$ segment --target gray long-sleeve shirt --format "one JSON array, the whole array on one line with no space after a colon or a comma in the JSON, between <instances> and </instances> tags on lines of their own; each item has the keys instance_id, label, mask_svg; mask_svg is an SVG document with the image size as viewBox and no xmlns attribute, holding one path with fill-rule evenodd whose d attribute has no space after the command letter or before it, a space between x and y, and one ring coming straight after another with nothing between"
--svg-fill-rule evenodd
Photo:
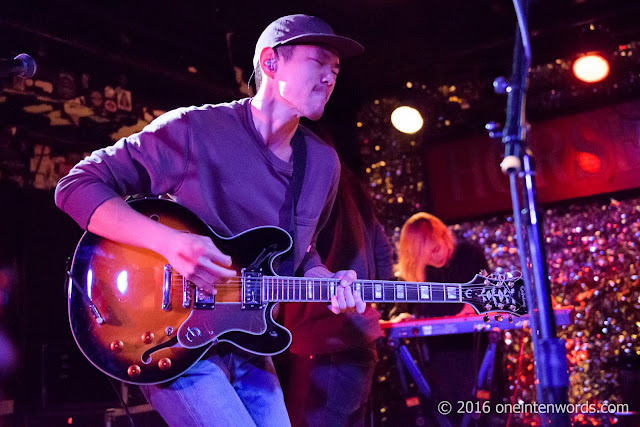
<instances>
[{"instance_id":1,"label":"gray long-sleeve shirt","mask_svg":"<svg viewBox=\"0 0 640 427\"><path fill-rule=\"evenodd\" d=\"M269 150L252 122L249 98L229 103L176 109L158 118L138 133L122 139L112 146L96 151L75 166L58 184L55 195L56 204L81 226L86 229L93 212L105 201L116 196L139 194L149 195L170 194L176 201L194 212L222 236L232 236L251 228L264 225L274 225L289 230L291 224L292 202L291 178L293 171L292 163L284 161ZM314 247L317 234L328 218L336 194L340 168L336 151L307 129L300 125L307 147L307 156L305 177L297 208L295 248L299 271L304 272L322 263Z\"/></svg>"}]
</instances>

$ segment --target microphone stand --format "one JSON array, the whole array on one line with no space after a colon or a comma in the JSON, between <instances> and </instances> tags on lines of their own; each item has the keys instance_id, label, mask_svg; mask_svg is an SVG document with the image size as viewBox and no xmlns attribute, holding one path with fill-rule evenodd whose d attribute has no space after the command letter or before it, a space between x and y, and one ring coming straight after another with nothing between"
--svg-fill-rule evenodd
<instances>
[{"instance_id":1,"label":"microphone stand","mask_svg":"<svg viewBox=\"0 0 640 427\"><path fill-rule=\"evenodd\" d=\"M516 236L528 303L537 382L537 403L547 405L544 411L538 411L543 425L570 426L569 415L564 407L559 405L568 404L568 373L564 340L557 338L556 331L556 324L551 301L550 285L545 251L542 241L543 236L542 223L537 212L534 180L535 176L533 157L527 146L529 127L525 115L527 78L531 61L531 52L527 26L529 0L513 0L518 21L514 51L512 74L508 82L503 78L498 78L493 83L497 93L508 93L507 112L505 126L502 132L497 132L495 123L486 124L491 137L501 136L505 147L505 156L501 164L502 171L509 176ZM556 403L559 407L551 408Z\"/></svg>"}]
</instances>

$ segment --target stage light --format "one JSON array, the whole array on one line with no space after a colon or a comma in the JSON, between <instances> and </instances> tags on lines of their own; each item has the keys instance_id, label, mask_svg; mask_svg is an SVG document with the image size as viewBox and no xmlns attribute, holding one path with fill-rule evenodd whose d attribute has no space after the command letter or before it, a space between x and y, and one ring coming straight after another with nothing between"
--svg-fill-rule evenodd
<instances>
[{"instance_id":1,"label":"stage light","mask_svg":"<svg viewBox=\"0 0 640 427\"><path fill-rule=\"evenodd\" d=\"M602 55L591 53L580 57L574 61L572 68L575 76L582 81L589 83L593 83L601 81L607 77L610 70L609 63Z\"/></svg>"},{"instance_id":2,"label":"stage light","mask_svg":"<svg viewBox=\"0 0 640 427\"><path fill-rule=\"evenodd\" d=\"M591 153L585 152L577 152L577 162L581 169L587 172L591 173L595 173L599 172L602 166L602 163L599 157Z\"/></svg>"},{"instance_id":3,"label":"stage light","mask_svg":"<svg viewBox=\"0 0 640 427\"><path fill-rule=\"evenodd\" d=\"M394 110L391 115L391 122L396 129L404 133L411 134L418 132L422 128L424 121L420 113L414 108L406 106L401 106Z\"/></svg>"}]
</instances>

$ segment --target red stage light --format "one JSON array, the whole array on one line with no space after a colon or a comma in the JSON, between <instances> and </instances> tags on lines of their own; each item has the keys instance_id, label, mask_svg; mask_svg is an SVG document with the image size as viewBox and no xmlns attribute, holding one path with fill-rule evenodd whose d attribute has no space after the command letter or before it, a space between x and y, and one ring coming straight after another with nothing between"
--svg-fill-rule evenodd
<instances>
[{"instance_id":1,"label":"red stage light","mask_svg":"<svg viewBox=\"0 0 640 427\"><path fill-rule=\"evenodd\" d=\"M407 407L414 407L419 405L420 403L420 401L418 397L410 397L405 400L405 402Z\"/></svg>"},{"instance_id":2,"label":"red stage light","mask_svg":"<svg viewBox=\"0 0 640 427\"><path fill-rule=\"evenodd\" d=\"M601 169L602 163L598 156L591 153L585 152L578 152L576 156L578 164L580 168L587 172L592 173L596 173Z\"/></svg>"}]
</instances>

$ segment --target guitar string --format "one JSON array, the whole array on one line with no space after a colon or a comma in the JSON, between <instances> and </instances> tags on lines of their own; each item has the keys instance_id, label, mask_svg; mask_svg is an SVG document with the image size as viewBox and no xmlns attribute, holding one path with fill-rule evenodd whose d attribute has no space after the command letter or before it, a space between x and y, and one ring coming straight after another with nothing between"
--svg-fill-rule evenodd
<instances>
[{"instance_id":1,"label":"guitar string","mask_svg":"<svg viewBox=\"0 0 640 427\"><path fill-rule=\"evenodd\" d=\"M462 283L431 283L425 282L424 285L420 282L416 283L398 284L392 283L372 283L356 282L357 285L368 287L373 287L380 286L385 289L395 289L400 286L405 286L410 288L414 288L417 286L430 286L433 288L441 289L445 287L462 287L462 289L473 289L496 288L510 287L506 284L498 285L470 285ZM304 281L301 283L261 283L266 286L279 287L283 288L301 286L308 286L309 284ZM211 285L218 287L242 287L242 281L227 282L211 283ZM327 282L315 282L312 286L330 286L331 284ZM172 283L172 286L183 286L182 282L178 283ZM194 284L189 282L189 286L197 286Z\"/></svg>"},{"instance_id":2,"label":"guitar string","mask_svg":"<svg viewBox=\"0 0 640 427\"><path fill-rule=\"evenodd\" d=\"M387 283L371 283L357 282L360 286L376 288L374 287L379 286L386 290L391 289L396 289L400 286L405 286L410 288L414 288L417 286L429 286L436 289L441 289L445 287L460 287L464 290L470 289L501 288L509 287L508 284L496 285L498 284L490 285L453 284L430 283L413 282L404 284L397 284L393 282ZM286 288L293 287L304 287L310 285L304 279L301 283L262 283L262 285L270 287ZM231 281L229 282L224 282L212 283L213 286L220 287L236 287L240 288L242 285L242 281ZM330 286L330 282L320 282L314 281L313 286ZM183 286L182 282L178 283L172 283L172 286ZM197 286L194 284L189 282L189 286Z\"/></svg>"},{"instance_id":3,"label":"guitar string","mask_svg":"<svg viewBox=\"0 0 640 427\"><path fill-rule=\"evenodd\" d=\"M263 283L262 286L269 288L274 288L288 290L286 289L305 288L309 285L307 283L293 284L279 284ZM463 285L461 291L463 292L467 290L480 290L488 288L493 290L506 288L511 289L508 285L495 286L485 285L471 285L467 286ZM242 288L242 282L230 283L216 283L212 285L218 288L235 288L239 289ZM430 284L424 286L431 286L432 290L444 292L446 287L458 288L461 285L436 285ZM381 286L381 290L387 292L391 290L397 291L397 287L402 285L394 285L389 284ZM367 290L371 289L375 290L377 285L375 284L370 284L360 283L359 285ZM420 290L415 288L416 284L404 290L406 292L420 292ZM313 286L331 286L327 283L314 283ZM171 287L183 287L183 283L173 283ZM198 287L193 284L189 284L190 287Z\"/></svg>"},{"instance_id":4,"label":"guitar string","mask_svg":"<svg viewBox=\"0 0 640 427\"><path fill-rule=\"evenodd\" d=\"M445 288L462 288L462 290L474 289L476 290L489 288L494 289L508 288L514 289L507 284L481 285L437 283L419 282L408 282L405 284L398 284L393 282L383 283L375 283L357 282L356 285L367 288L375 288L379 286L385 290L395 290L399 287L409 288L408 291L417 290L416 286L426 286L434 289L441 290ZM309 285L306 280L302 280L301 283L295 283L261 282L260 284L264 286L285 289L289 288L304 287ZM221 282L211 284L217 287L233 287L242 288L242 281L233 281L231 282ZM331 286L332 283L320 281L321 282L313 281L312 286ZM171 286L181 287L185 285L182 282L178 283L173 282ZM190 282L188 285L192 287L198 286Z\"/></svg>"},{"instance_id":5,"label":"guitar string","mask_svg":"<svg viewBox=\"0 0 640 427\"><path fill-rule=\"evenodd\" d=\"M312 286L331 286L327 278L300 278L301 283L280 283L276 280L271 282L262 282L261 285L271 291L290 293L292 289L294 294L297 287L300 293L309 284L304 282L310 279L314 282ZM408 282L404 284L389 282L364 281L359 283L364 291L368 291L375 292L377 286L381 286L383 292L393 290L395 295L398 288L403 286L410 288L405 290L405 295L409 292L421 292L414 288L421 285L421 282ZM513 288L504 283L501 285L479 285L436 283L425 282L425 286L430 286L434 290L441 292L446 292L446 287L451 287L455 288L462 287L461 293L467 290L477 290L489 288L494 289ZM242 286L242 281L233 281L222 283L215 283L214 286L221 288L235 288L240 289ZM463 298L466 301L477 299L479 297L475 296ZM172 283L173 286L184 286L182 281L178 283ZM189 283L189 286L195 287L196 285ZM406 300L406 297L399 299Z\"/></svg>"},{"instance_id":6,"label":"guitar string","mask_svg":"<svg viewBox=\"0 0 640 427\"><path fill-rule=\"evenodd\" d=\"M411 286L418 286L420 285L438 287L449 286L461 286L465 288L482 288L494 286L506 286L514 281L507 280L498 281L503 283L478 284L474 283L452 283L430 282L405 282L383 281L363 279L358 279L356 283L367 286L373 286L380 285L384 287ZM312 281L314 285L330 285L331 280L339 281L339 279L327 278L308 277L283 278L275 276L263 276L263 278L270 282L265 284L276 286L297 286L301 284L294 281L306 282ZM239 286L244 282L241 276L236 276L225 282L211 283L216 286L227 285L235 285ZM182 277L172 278L172 285L183 285ZM176 278L180 281L175 283ZM307 286L308 283L301 283ZM194 286L191 282L188 284Z\"/></svg>"},{"instance_id":7,"label":"guitar string","mask_svg":"<svg viewBox=\"0 0 640 427\"><path fill-rule=\"evenodd\" d=\"M525 306L517 303L513 304L506 302L502 302L493 303L493 301L485 301L479 298L468 298L462 301L460 300L447 300L417 299L400 299L380 301L374 298L367 298L363 301L368 303L379 302L398 302L421 303L464 303L471 304L478 307L481 313L487 312L502 311L515 314L521 309L526 308ZM297 298L284 295L274 298L274 296L264 298L262 302L328 302L331 300L324 295L320 295L319 298L314 297L310 298ZM515 309L510 308L511 305L516 305ZM501 309L498 304L504 304ZM487 303L492 307L486 308ZM176 300L181 300L180 298L176 298ZM240 301L235 301L236 303L240 303Z\"/></svg>"},{"instance_id":8,"label":"guitar string","mask_svg":"<svg viewBox=\"0 0 640 427\"><path fill-rule=\"evenodd\" d=\"M465 297L464 300L449 300L417 299L409 299L406 293L404 298L394 298L394 301L421 302L444 303L448 302L453 303L460 303L471 302L486 305L489 301L475 295L471 297ZM292 292L294 297L290 299L291 295L278 295L277 301L285 300L304 301L308 301L308 299L299 298L295 298L295 292ZM498 304L502 303L506 307L500 308L496 307L489 311L502 310L513 304L498 302ZM319 302L327 302L322 297L324 296L322 292L321 293ZM307 295L301 288L299 291L299 295ZM371 301L368 297L366 302L376 302L375 296ZM267 295L266 301L272 301ZM516 305L520 305L516 301ZM315 301L315 298L311 299Z\"/></svg>"},{"instance_id":9,"label":"guitar string","mask_svg":"<svg viewBox=\"0 0 640 427\"><path fill-rule=\"evenodd\" d=\"M296 280L312 280L321 281L338 280L337 278L329 277L308 277L298 276L294 277L288 276L265 276L263 275L258 278L273 280L289 281ZM433 284L443 284L448 285L451 283L439 282L407 282L387 280L356 279L359 280L377 283L385 283L390 284L395 283L420 284L418 283ZM503 279L486 278L486 280L497 282L518 282L519 278L516 279L512 278L501 280ZM177 274L172 276L172 280L182 280L183 276ZM244 276L231 276L230 279L235 280L242 280ZM252 280L252 277L246 277ZM463 285L467 283L459 283Z\"/></svg>"},{"instance_id":10,"label":"guitar string","mask_svg":"<svg viewBox=\"0 0 640 427\"><path fill-rule=\"evenodd\" d=\"M367 299L362 302L374 303L372 302L397 302L420 303L460 303L464 304L467 303L478 304L481 309L480 312L492 312L497 311L516 312L520 309L526 307L516 305L516 309L511 309L508 307L512 304L504 303L503 308L499 308L497 305L491 304L491 308L486 309L486 302L478 299L461 301L457 300L453 301L429 300L408 299L406 300L383 301L372 299ZM294 298L287 298L283 297L275 299L267 298L262 301L264 302L329 302L331 299L323 298L308 299ZM239 301L235 301L235 303L242 303Z\"/></svg>"}]
</instances>

